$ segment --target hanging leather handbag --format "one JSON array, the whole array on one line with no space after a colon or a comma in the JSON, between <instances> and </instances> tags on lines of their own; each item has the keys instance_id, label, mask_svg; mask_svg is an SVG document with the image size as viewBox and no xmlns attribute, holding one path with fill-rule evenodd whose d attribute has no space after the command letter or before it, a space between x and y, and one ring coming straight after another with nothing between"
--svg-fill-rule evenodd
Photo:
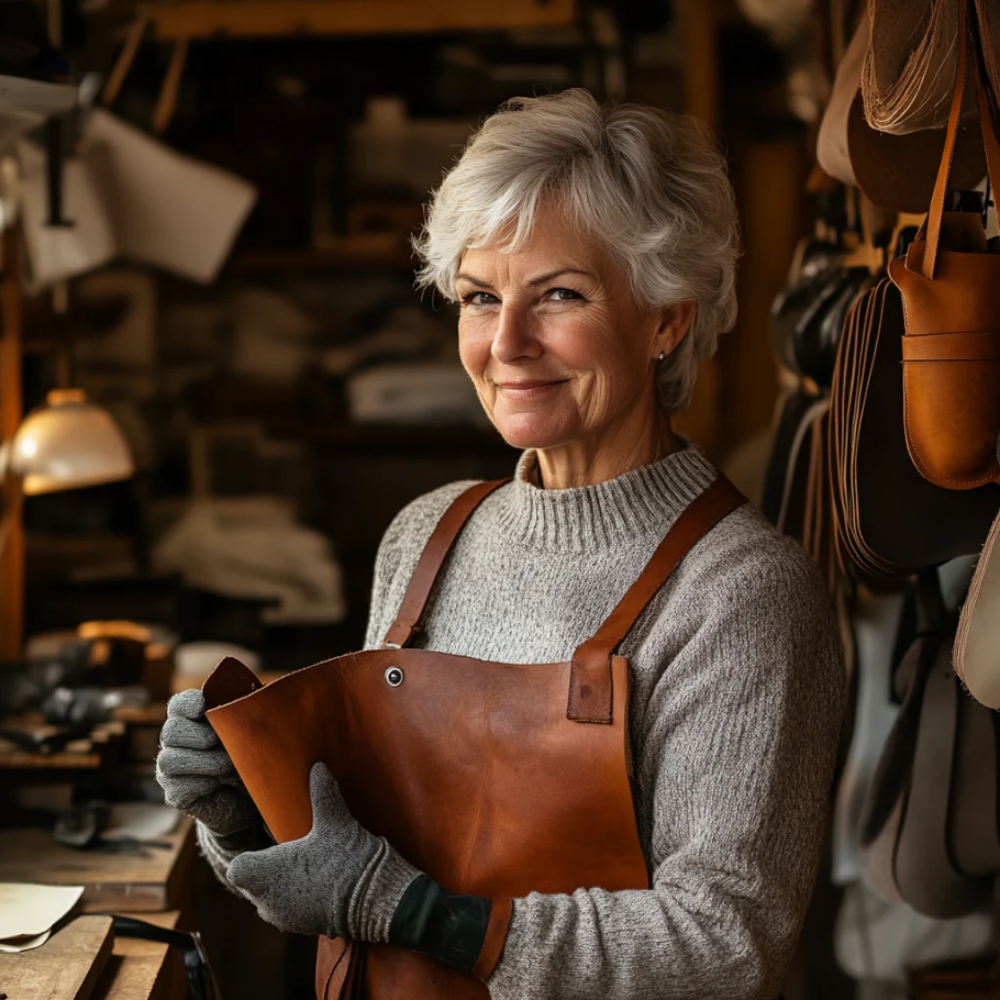
<instances>
[{"instance_id":1,"label":"hanging leather handbag","mask_svg":"<svg viewBox=\"0 0 1000 1000\"><path fill-rule=\"evenodd\" d=\"M992 709L1000 709L1000 514L998 514L979 559L961 616L955 647L955 668L971 695L984 705Z\"/></svg>"},{"instance_id":2,"label":"hanging leather handbag","mask_svg":"<svg viewBox=\"0 0 1000 1000\"><path fill-rule=\"evenodd\" d=\"M800 427L805 415L817 400L817 396L800 387L784 392L777 402L772 427L772 444L761 492L760 511L772 524L777 524L781 515L788 482L792 471L791 458L800 436Z\"/></svg>"},{"instance_id":3,"label":"hanging leather handbag","mask_svg":"<svg viewBox=\"0 0 1000 1000\"><path fill-rule=\"evenodd\" d=\"M945 146L925 226L905 255L891 262L888 274L903 298L906 335L903 339L904 418L907 446L914 465L923 477L943 489L968 490L1000 478L995 446L1000 429L1000 247L997 240L987 241L981 218L976 212L945 212L968 70L971 65L987 162L994 191L1000 180L1000 149L978 58L969 59L969 0L959 4L959 58Z\"/></svg>"},{"instance_id":4,"label":"hanging leather handbag","mask_svg":"<svg viewBox=\"0 0 1000 1000\"><path fill-rule=\"evenodd\" d=\"M894 687L903 704L887 740L867 796L860 825L860 861L866 881L888 902L904 901L924 915L945 919L965 915L986 906L992 897L994 880L1000 869L1000 837L997 824L997 739L992 713L965 696L952 667L953 626L945 612L936 570L922 572L913 595L917 603L916 635L894 678Z\"/></svg>"},{"instance_id":5,"label":"hanging leather handbag","mask_svg":"<svg viewBox=\"0 0 1000 1000\"><path fill-rule=\"evenodd\" d=\"M837 70L830 98L819 128L816 152L818 163L829 176L860 188L875 205L905 212L924 212L932 193L941 156L943 129L923 129L905 134L891 134L874 128L866 118L860 86L871 35L868 4L862 4L862 13L854 35ZM983 176L981 144L972 128L959 128L954 169L956 186L964 188L974 187Z\"/></svg>"},{"instance_id":6,"label":"hanging leather handbag","mask_svg":"<svg viewBox=\"0 0 1000 1000\"><path fill-rule=\"evenodd\" d=\"M861 294L850 309L838 353L830 404L830 467L838 557L843 570L867 577L908 573L979 551L1000 506L1000 486L992 484L976 490L957 491L941 489L920 475L909 456L904 431L903 381L900 377L905 312L898 288L885 279Z\"/></svg>"}]
</instances>

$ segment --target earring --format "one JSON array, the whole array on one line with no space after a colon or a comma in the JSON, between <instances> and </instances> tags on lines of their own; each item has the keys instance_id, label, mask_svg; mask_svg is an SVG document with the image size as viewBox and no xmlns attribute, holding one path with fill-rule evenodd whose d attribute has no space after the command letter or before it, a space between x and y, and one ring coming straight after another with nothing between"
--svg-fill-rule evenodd
<instances>
[{"instance_id":1,"label":"earring","mask_svg":"<svg viewBox=\"0 0 1000 1000\"><path fill-rule=\"evenodd\" d=\"M666 353L663 351L661 351L658 356L657 360L661 362L665 360L666 358Z\"/></svg>"}]
</instances>

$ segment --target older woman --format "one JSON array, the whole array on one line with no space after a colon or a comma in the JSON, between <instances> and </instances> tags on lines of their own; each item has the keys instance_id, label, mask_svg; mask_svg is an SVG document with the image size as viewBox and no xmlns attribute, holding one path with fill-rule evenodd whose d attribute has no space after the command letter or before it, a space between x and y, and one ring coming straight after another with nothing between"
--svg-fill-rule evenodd
<instances>
[{"instance_id":1,"label":"older woman","mask_svg":"<svg viewBox=\"0 0 1000 1000\"><path fill-rule=\"evenodd\" d=\"M510 484L451 484L413 502L390 525L378 554L367 648L415 644L482 698L482 733L444 752L441 720L403 720L426 753L426 768L409 768L429 814L454 809L454 823L481 825L483 814L504 818L465 843L452 885L442 885L354 819L329 771L319 764L312 771L313 831L303 839L267 848L254 807L204 717L200 692L172 701L157 770L169 800L198 818L202 847L219 872L279 928L407 949L434 958L436 972L410 978L372 966L367 996L404 996L469 996L466 979L437 979L451 965L498 999L774 998L779 992L815 879L842 708L842 668L826 595L808 557L745 506L699 449L673 432L670 416L689 402L697 367L735 320L736 213L722 158L698 123L638 105L602 106L584 91L513 101L486 121L435 194L418 248L425 264L419 282L460 303L459 353L490 419L509 443L525 450ZM490 702L493 680L513 665L533 665L531 677L559 676L556 729L518 728L522 756L512 759L503 732L538 706ZM491 786L443 803L432 778L483 763L462 756L495 751ZM481 853L509 860L477 883L503 890L454 895ZM562 740L590 753L582 780ZM511 772L523 777L523 809L505 791ZM436 849L448 856L447 816L438 820ZM628 723L627 750L611 731Z\"/></svg>"}]
</instances>

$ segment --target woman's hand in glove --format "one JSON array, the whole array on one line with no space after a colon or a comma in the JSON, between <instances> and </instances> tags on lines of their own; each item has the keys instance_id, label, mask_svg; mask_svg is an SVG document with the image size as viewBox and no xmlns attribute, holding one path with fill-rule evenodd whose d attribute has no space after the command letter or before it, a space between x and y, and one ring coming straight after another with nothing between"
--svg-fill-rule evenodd
<instances>
[{"instance_id":1,"label":"woman's hand in glove","mask_svg":"<svg viewBox=\"0 0 1000 1000\"><path fill-rule=\"evenodd\" d=\"M194 817L220 838L257 826L260 813L243 787L231 760L205 716L205 700L201 691L192 688L170 698L167 708L167 720L161 731L159 752L156 762L156 777L164 792L168 804Z\"/></svg>"},{"instance_id":2,"label":"woman's hand in glove","mask_svg":"<svg viewBox=\"0 0 1000 1000\"><path fill-rule=\"evenodd\" d=\"M227 873L228 881L255 905L260 916L283 931L311 935L324 935L378 943L388 942L390 924L399 902L408 887L420 874L383 839L368 832L352 817L332 774L324 764L317 763L309 774L314 826L306 837L259 851L243 853L232 862Z\"/></svg>"}]
</instances>

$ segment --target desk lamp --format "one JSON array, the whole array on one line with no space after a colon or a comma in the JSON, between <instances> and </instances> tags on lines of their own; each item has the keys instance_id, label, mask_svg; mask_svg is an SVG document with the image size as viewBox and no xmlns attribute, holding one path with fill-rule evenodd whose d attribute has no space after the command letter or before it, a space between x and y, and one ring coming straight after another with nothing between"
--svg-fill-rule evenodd
<instances>
[{"instance_id":1,"label":"desk lamp","mask_svg":"<svg viewBox=\"0 0 1000 1000\"><path fill-rule=\"evenodd\" d=\"M23 494L29 496L106 483L130 477L134 472L134 465L126 440L108 412L90 401L81 389L56 389L49 392L45 404L29 413L22 422L9 447L7 462L0 455L0 473L4 466L21 480Z\"/></svg>"},{"instance_id":2,"label":"desk lamp","mask_svg":"<svg viewBox=\"0 0 1000 1000\"><path fill-rule=\"evenodd\" d=\"M5 485L6 502L0 522L0 557L4 553L11 530L21 517L21 497L102 484L128 478L134 473L134 465L126 440L108 412L90 401L81 389L57 389L49 392L45 404L26 415L11 441L0 444L0 485ZM16 621L23 607L23 564L12 585L16 593L0 594L0 600L12 602L7 619L12 632L3 642L12 650L19 649L21 631Z\"/></svg>"}]
</instances>

